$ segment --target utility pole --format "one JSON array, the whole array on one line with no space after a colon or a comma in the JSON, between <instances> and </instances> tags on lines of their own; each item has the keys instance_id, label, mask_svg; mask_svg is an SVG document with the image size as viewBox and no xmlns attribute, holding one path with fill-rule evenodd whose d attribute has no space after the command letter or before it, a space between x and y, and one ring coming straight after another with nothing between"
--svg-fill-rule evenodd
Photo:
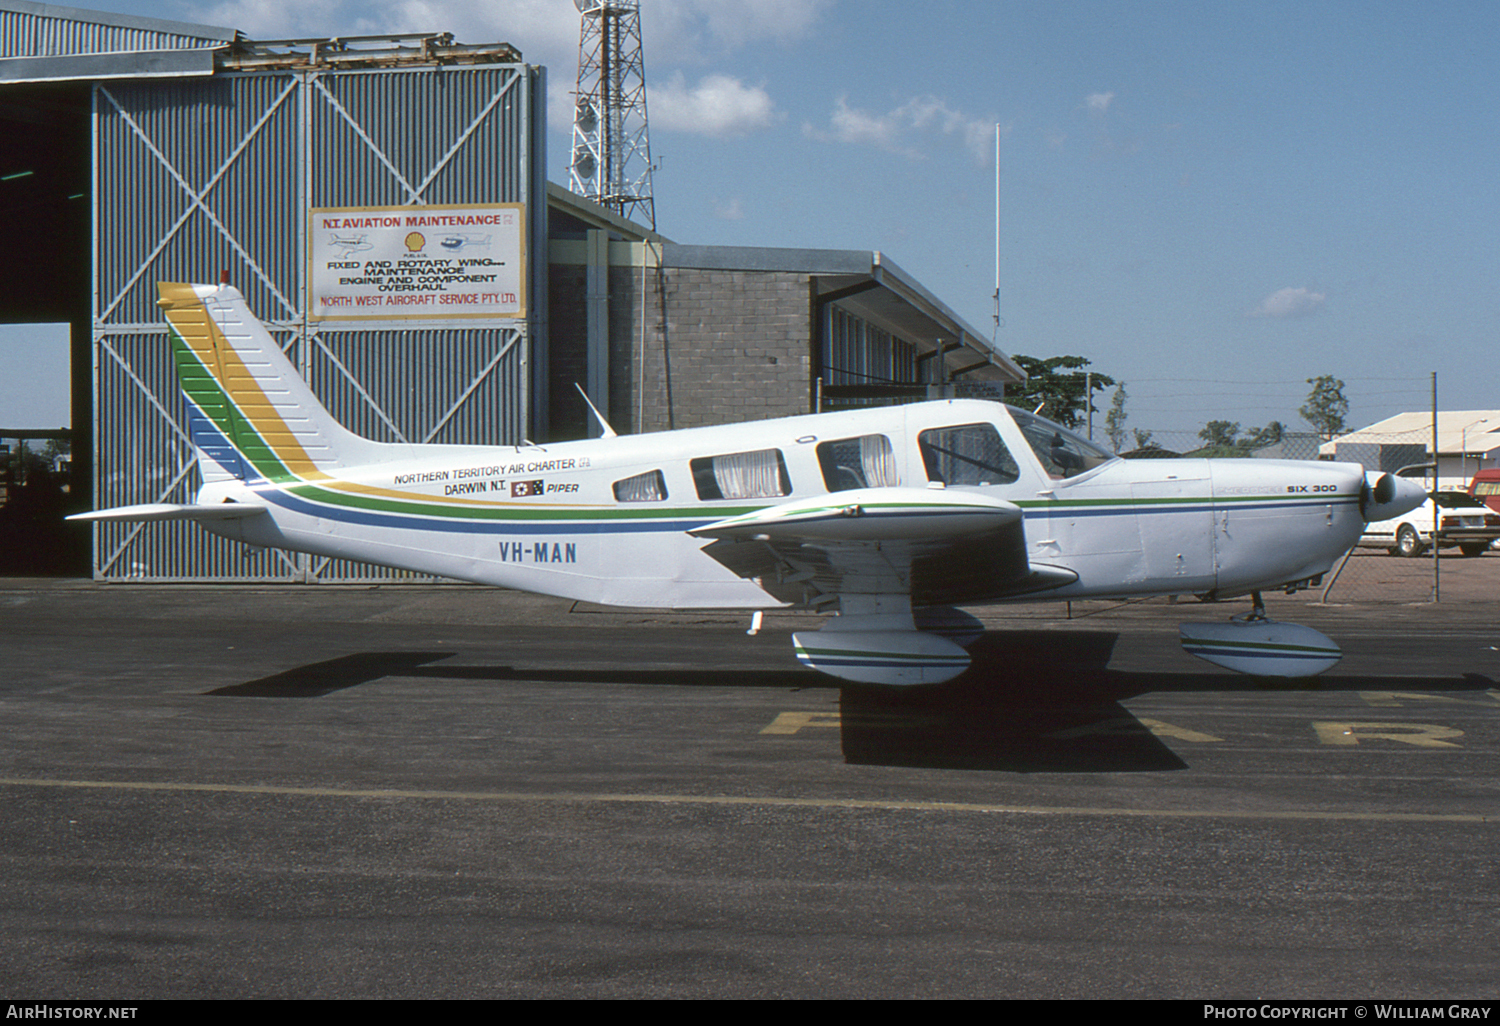
<instances>
[{"instance_id":1,"label":"utility pole","mask_svg":"<svg viewBox=\"0 0 1500 1026\"><path fill-rule=\"evenodd\" d=\"M1001 324L1001 137L1001 125L996 123L995 153L995 268L994 309L994 342L998 344L998 334Z\"/></svg>"},{"instance_id":2,"label":"utility pole","mask_svg":"<svg viewBox=\"0 0 1500 1026\"><path fill-rule=\"evenodd\" d=\"M1437 372L1433 371L1431 376L1432 438L1433 468L1433 491L1436 492L1440 486L1439 478L1440 464ZM1435 603L1440 601L1440 576L1438 534L1440 523L1440 511L1434 499L1432 532L1433 578L1432 599Z\"/></svg>"}]
</instances>

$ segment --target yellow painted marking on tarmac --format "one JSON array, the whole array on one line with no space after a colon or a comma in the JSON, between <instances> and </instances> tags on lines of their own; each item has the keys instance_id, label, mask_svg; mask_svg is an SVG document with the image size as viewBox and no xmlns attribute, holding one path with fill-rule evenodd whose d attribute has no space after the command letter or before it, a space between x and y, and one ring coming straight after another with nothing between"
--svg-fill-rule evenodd
<instances>
[{"instance_id":1,"label":"yellow painted marking on tarmac","mask_svg":"<svg viewBox=\"0 0 1500 1026\"><path fill-rule=\"evenodd\" d=\"M1362 741L1389 740L1426 748L1457 748L1461 746L1441 738L1463 736L1463 731L1447 726L1427 724L1377 722L1358 723L1323 721L1314 721L1312 725L1322 745L1353 746Z\"/></svg>"},{"instance_id":2,"label":"yellow painted marking on tarmac","mask_svg":"<svg viewBox=\"0 0 1500 1026\"><path fill-rule=\"evenodd\" d=\"M1403 700L1410 702L1443 702L1464 705L1477 705L1488 707L1489 703L1468 699L1430 693L1382 691L1361 691L1358 696L1371 706L1384 708L1399 707ZM1494 700L1500 701L1500 693L1490 691L1484 693Z\"/></svg>"},{"instance_id":3,"label":"yellow painted marking on tarmac","mask_svg":"<svg viewBox=\"0 0 1500 1026\"><path fill-rule=\"evenodd\" d=\"M1168 737L1187 742L1203 743L1222 742L1224 738L1167 723L1159 720L1142 717L1138 721L1158 737Z\"/></svg>"},{"instance_id":4,"label":"yellow painted marking on tarmac","mask_svg":"<svg viewBox=\"0 0 1500 1026\"><path fill-rule=\"evenodd\" d=\"M1161 809L1009 805L981 803L876 799L669 794L453 791L300 787L156 781L69 780L40 778L0 778L0 787L36 787L68 789L370 799L534 803L740 806L821 809L974 813L1067 816L1101 816L1174 819L1213 819L1462 823L1490 824L1500 822L1500 815L1469 813L1355 812L1308 810L1201 809Z\"/></svg>"},{"instance_id":5,"label":"yellow painted marking on tarmac","mask_svg":"<svg viewBox=\"0 0 1500 1026\"><path fill-rule=\"evenodd\" d=\"M836 728L841 727L841 715L837 712L818 712L786 711L778 714L774 721L759 732L763 734L784 735L796 734L802 729L811 727Z\"/></svg>"}]
</instances>

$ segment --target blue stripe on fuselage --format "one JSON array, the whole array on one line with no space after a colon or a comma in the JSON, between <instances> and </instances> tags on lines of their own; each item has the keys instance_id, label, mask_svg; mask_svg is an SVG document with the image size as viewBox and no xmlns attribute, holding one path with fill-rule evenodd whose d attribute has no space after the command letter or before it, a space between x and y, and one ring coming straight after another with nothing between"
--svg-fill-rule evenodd
<instances>
[{"instance_id":1,"label":"blue stripe on fuselage","mask_svg":"<svg viewBox=\"0 0 1500 1026\"><path fill-rule=\"evenodd\" d=\"M630 521L614 520L570 520L561 509L556 520L483 520L360 509L308 500L281 489L273 488L257 489L257 494L270 503L303 514L346 523L380 527L398 527L447 533L597 534L620 533L681 532L703 526L721 518L723 512L706 508L702 515L692 518ZM1335 500L1303 500L1243 506L1194 505L1186 507L1154 505L1104 509L1031 507L1026 511L1034 515L1045 510L1051 515L1088 517L1211 512L1226 510L1300 509L1341 503Z\"/></svg>"},{"instance_id":2,"label":"blue stripe on fuselage","mask_svg":"<svg viewBox=\"0 0 1500 1026\"><path fill-rule=\"evenodd\" d=\"M447 533L570 534L642 533L651 532L683 532L720 519L707 510L704 517L689 520L631 521L607 520L484 520L402 514L315 503L279 489L264 489L256 493L270 503L306 515L366 526L398 527Z\"/></svg>"}]
</instances>

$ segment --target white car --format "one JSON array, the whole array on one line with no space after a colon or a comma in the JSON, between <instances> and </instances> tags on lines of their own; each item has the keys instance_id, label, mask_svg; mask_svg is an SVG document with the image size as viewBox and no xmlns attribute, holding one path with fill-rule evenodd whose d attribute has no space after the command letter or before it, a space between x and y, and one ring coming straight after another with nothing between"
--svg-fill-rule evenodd
<instances>
[{"instance_id":1,"label":"white car","mask_svg":"<svg viewBox=\"0 0 1500 1026\"><path fill-rule=\"evenodd\" d=\"M1480 556L1500 535L1500 515L1493 512L1482 501L1461 491L1434 491L1422 506L1394 519L1369 523L1358 545L1364 547L1385 547L1394 555L1418 557L1431 545L1434 531L1434 505L1437 511L1437 544L1439 548L1457 545L1465 556Z\"/></svg>"}]
</instances>

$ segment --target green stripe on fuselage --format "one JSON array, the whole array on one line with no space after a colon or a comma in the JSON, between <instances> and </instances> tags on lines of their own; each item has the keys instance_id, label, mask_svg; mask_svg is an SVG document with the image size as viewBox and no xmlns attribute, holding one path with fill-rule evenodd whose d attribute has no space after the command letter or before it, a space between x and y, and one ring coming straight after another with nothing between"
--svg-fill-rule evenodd
<instances>
[{"instance_id":1,"label":"green stripe on fuselage","mask_svg":"<svg viewBox=\"0 0 1500 1026\"><path fill-rule=\"evenodd\" d=\"M184 393L253 467L257 473L271 481L281 483L298 480L231 399L216 376L169 323L168 333L173 348L175 365L179 383Z\"/></svg>"},{"instance_id":2,"label":"green stripe on fuselage","mask_svg":"<svg viewBox=\"0 0 1500 1026\"><path fill-rule=\"evenodd\" d=\"M586 509L512 505L494 506L443 503L436 499L423 496L400 499L353 491L345 491L314 484L300 484L288 487L286 491L301 498L330 505L383 513L442 517L459 520L536 522L553 521L595 521L717 518L754 512L761 507L708 508L606 508Z\"/></svg>"}]
</instances>

